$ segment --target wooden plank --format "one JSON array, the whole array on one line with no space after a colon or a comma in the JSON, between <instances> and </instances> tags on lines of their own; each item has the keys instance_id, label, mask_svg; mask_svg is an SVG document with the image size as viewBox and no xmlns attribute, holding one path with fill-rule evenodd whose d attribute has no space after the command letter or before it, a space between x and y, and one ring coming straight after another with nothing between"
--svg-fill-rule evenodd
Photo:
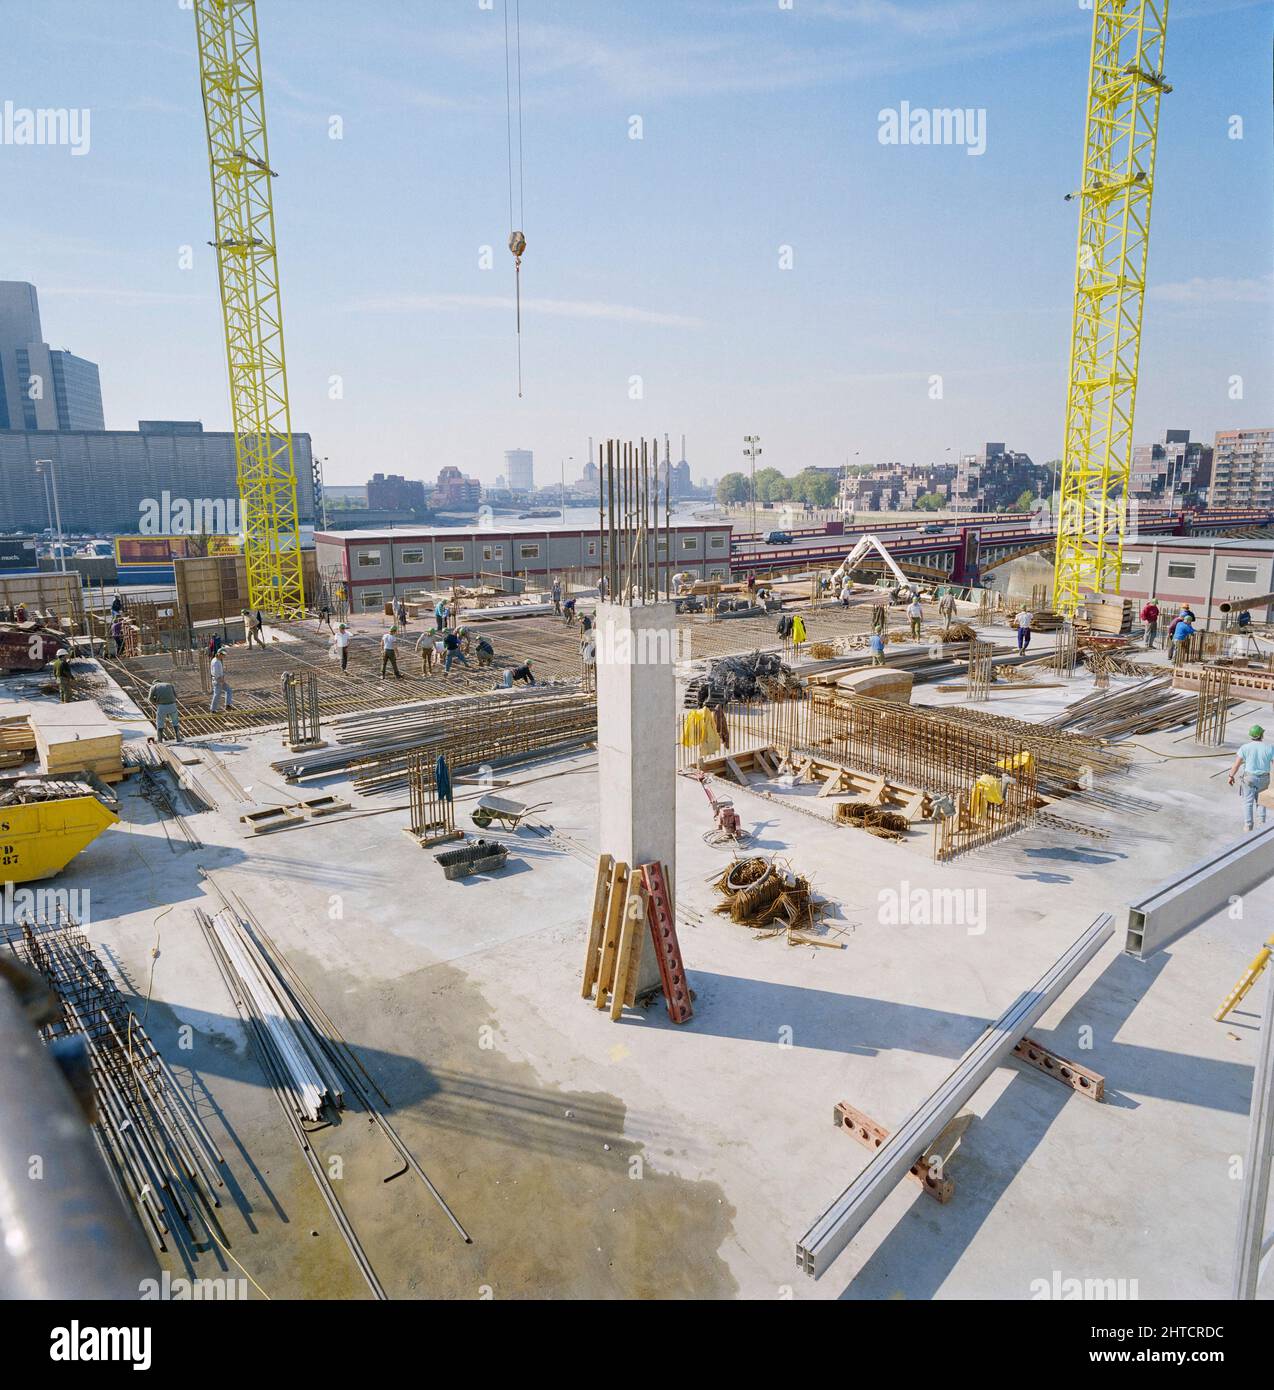
<instances>
[{"instance_id":1,"label":"wooden plank","mask_svg":"<svg viewBox=\"0 0 1274 1390\"><path fill-rule=\"evenodd\" d=\"M762 772L771 777L778 776L778 767L772 756L772 749L756 749L753 754L754 760Z\"/></svg>"},{"instance_id":2,"label":"wooden plank","mask_svg":"<svg viewBox=\"0 0 1274 1390\"><path fill-rule=\"evenodd\" d=\"M746 786L748 781L747 777L733 756L726 755L725 760L725 764L734 778L742 785Z\"/></svg>"},{"instance_id":3,"label":"wooden plank","mask_svg":"<svg viewBox=\"0 0 1274 1390\"><path fill-rule=\"evenodd\" d=\"M863 792L860 799L864 800L871 805L879 805L884 799L884 793L886 785L886 779L882 776L874 777Z\"/></svg>"},{"instance_id":4,"label":"wooden plank","mask_svg":"<svg viewBox=\"0 0 1274 1390\"><path fill-rule=\"evenodd\" d=\"M613 986L620 931L626 899L629 874L628 866L619 861L613 866L599 963L595 1006L599 1010L605 1009L608 1003L607 995Z\"/></svg>"},{"instance_id":5,"label":"wooden plank","mask_svg":"<svg viewBox=\"0 0 1274 1390\"><path fill-rule=\"evenodd\" d=\"M611 1005L611 1019L616 1022L621 1018L624 1004L635 1002L636 966L645 932L647 908L645 889L639 877L635 875L629 885L620 933L620 942Z\"/></svg>"},{"instance_id":6,"label":"wooden plank","mask_svg":"<svg viewBox=\"0 0 1274 1390\"><path fill-rule=\"evenodd\" d=\"M817 798L824 798L837 793L840 791L844 774L843 769L836 767L826 775L822 786L817 794Z\"/></svg>"},{"instance_id":7,"label":"wooden plank","mask_svg":"<svg viewBox=\"0 0 1274 1390\"><path fill-rule=\"evenodd\" d=\"M597 978L599 960L598 951L602 938L609 887L614 866L614 858L607 854L601 854L598 859L593 904L590 920L584 974L581 993L582 998L590 998Z\"/></svg>"}]
</instances>

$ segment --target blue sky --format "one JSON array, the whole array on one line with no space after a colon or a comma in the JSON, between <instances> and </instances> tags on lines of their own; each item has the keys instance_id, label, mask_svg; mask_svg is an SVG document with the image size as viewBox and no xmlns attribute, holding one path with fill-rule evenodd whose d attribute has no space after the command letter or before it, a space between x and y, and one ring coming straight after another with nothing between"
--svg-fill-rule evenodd
<instances>
[{"instance_id":1,"label":"blue sky","mask_svg":"<svg viewBox=\"0 0 1274 1390\"><path fill-rule=\"evenodd\" d=\"M512 446L535 449L538 482L579 475L589 436L672 433L674 459L682 431L696 478L741 467L742 435L760 434L766 462L791 473L808 464L944 459L994 438L1045 460L1060 453L1077 207L1062 198L1077 185L1091 16L1081 0L731 0L521 0L524 137L524 399L516 398L506 142L504 0L259 0L294 428L311 432L331 483L363 482L374 469L431 477L448 462L492 482ZM0 277L38 285L47 339L100 362L108 427L132 428L138 418L201 418L209 429L229 426L192 12L185 0L0 0L0 103L91 109L90 152L0 144ZM1268 0L1172 0L1166 68L1175 90L1163 106L1136 434L1272 425L1270 19ZM882 146L877 112L910 105L985 109L986 148ZM481 246L493 246L494 268L479 268Z\"/></svg>"}]
</instances>

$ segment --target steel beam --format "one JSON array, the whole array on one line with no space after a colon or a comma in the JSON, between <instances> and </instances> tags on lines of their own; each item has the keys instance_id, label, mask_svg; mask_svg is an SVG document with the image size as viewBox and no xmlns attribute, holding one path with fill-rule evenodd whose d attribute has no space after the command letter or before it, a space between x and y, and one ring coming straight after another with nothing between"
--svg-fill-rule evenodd
<instances>
[{"instance_id":1,"label":"steel beam","mask_svg":"<svg viewBox=\"0 0 1274 1390\"><path fill-rule=\"evenodd\" d=\"M1030 989L1019 996L964 1055L944 1081L908 1117L873 1156L866 1167L801 1237L796 1250L798 1266L813 1279L823 1274L909 1170L919 1154L924 1153L990 1075L1011 1056L1015 1047L1115 932L1112 915L1102 913Z\"/></svg>"},{"instance_id":2,"label":"steel beam","mask_svg":"<svg viewBox=\"0 0 1274 1390\"><path fill-rule=\"evenodd\" d=\"M1144 960L1225 906L1232 896L1243 894L1274 874L1274 825L1248 835L1221 852L1197 862L1177 876L1162 883L1150 895L1130 905L1124 952Z\"/></svg>"},{"instance_id":3,"label":"steel beam","mask_svg":"<svg viewBox=\"0 0 1274 1390\"><path fill-rule=\"evenodd\" d=\"M1236 1300L1252 1300L1257 1297L1272 1161L1274 1157L1274 970L1267 985L1258 1060L1254 1071L1249 1130L1231 1296Z\"/></svg>"}]
</instances>

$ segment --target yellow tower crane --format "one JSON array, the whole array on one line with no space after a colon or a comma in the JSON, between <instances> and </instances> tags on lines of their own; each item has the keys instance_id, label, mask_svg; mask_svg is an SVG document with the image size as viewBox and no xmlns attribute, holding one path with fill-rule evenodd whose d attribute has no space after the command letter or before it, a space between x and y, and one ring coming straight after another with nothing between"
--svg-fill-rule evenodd
<instances>
[{"instance_id":1,"label":"yellow tower crane","mask_svg":"<svg viewBox=\"0 0 1274 1390\"><path fill-rule=\"evenodd\" d=\"M1081 190L1080 219L1054 583L1054 608L1074 616L1084 593L1119 592L1133 446L1132 440L1160 98L1172 89L1162 78L1168 0L1095 0Z\"/></svg>"},{"instance_id":2,"label":"yellow tower crane","mask_svg":"<svg viewBox=\"0 0 1274 1390\"><path fill-rule=\"evenodd\" d=\"M194 0L214 213L215 237L230 386L250 606L287 619L304 612L296 475L290 420L271 181L275 175L269 164L255 0Z\"/></svg>"}]
</instances>

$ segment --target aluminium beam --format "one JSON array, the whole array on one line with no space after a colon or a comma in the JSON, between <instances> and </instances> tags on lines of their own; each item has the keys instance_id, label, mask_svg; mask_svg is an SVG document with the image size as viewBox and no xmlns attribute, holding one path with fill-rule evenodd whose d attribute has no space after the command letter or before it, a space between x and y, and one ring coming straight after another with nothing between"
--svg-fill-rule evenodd
<instances>
[{"instance_id":1,"label":"aluminium beam","mask_svg":"<svg viewBox=\"0 0 1274 1390\"><path fill-rule=\"evenodd\" d=\"M1249 1130L1231 1296L1236 1300L1255 1300L1260 1279L1272 1158L1274 1154L1274 974L1272 970L1267 986L1258 1060L1254 1068Z\"/></svg>"},{"instance_id":2,"label":"aluminium beam","mask_svg":"<svg viewBox=\"0 0 1274 1390\"><path fill-rule=\"evenodd\" d=\"M1274 874L1274 824L1245 836L1227 848L1200 861L1160 884L1150 895L1130 905L1124 952L1144 961L1225 906L1232 897L1249 891Z\"/></svg>"},{"instance_id":3,"label":"aluminium beam","mask_svg":"<svg viewBox=\"0 0 1274 1390\"><path fill-rule=\"evenodd\" d=\"M943 1082L907 1118L873 1156L865 1168L808 1229L796 1245L797 1265L811 1278L820 1278L910 1169L918 1154L923 1154L994 1071L1011 1056L1015 1047L1115 932L1112 915L1102 913L1033 986L1018 997L963 1056Z\"/></svg>"}]
</instances>

